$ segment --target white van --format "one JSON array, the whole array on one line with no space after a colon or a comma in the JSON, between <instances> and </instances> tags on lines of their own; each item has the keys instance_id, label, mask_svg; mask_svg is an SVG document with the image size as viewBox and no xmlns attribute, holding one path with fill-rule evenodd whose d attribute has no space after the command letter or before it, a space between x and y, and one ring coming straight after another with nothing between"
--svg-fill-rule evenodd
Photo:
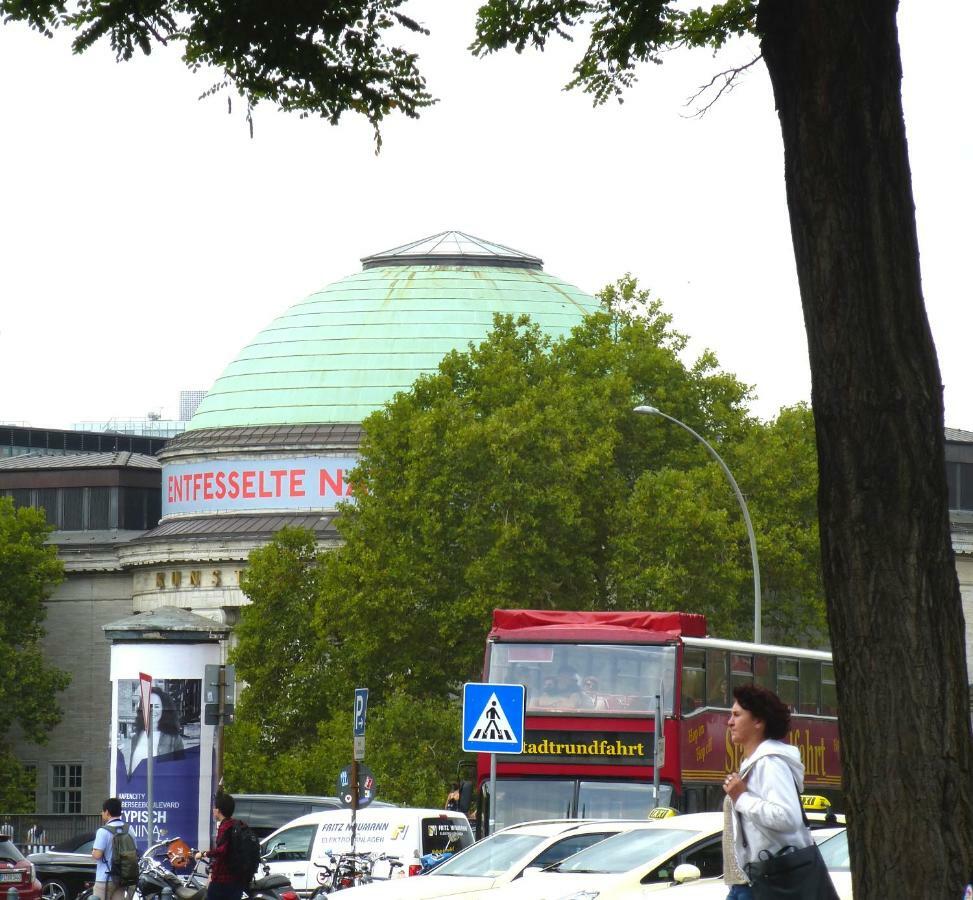
<instances>
[{"instance_id":1,"label":"white van","mask_svg":"<svg viewBox=\"0 0 973 900\"><path fill-rule=\"evenodd\" d=\"M393 855L403 863L393 874L418 874L420 856L430 853L456 852L472 844L475 838L465 814L446 810L386 807L358 810L355 846L356 851ZM273 874L286 875L298 895L307 896L319 886L318 875L329 864L328 851L336 855L351 851L351 811L343 809L310 813L293 820L264 839L262 852ZM388 868L376 867L372 875L377 878L388 877Z\"/></svg>"}]
</instances>

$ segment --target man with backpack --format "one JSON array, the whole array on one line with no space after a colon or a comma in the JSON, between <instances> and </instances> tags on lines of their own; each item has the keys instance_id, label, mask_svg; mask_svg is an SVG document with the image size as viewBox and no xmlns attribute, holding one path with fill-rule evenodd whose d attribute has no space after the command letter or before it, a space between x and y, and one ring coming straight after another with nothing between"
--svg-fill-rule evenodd
<instances>
[{"instance_id":1,"label":"man with backpack","mask_svg":"<svg viewBox=\"0 0 973 900\"><path fill-rule=\"evenodd\" d=\"M127 823L121 819L122 804L119 798L113 796L105 801L102 808L102 826L97 830L93 844L92 855L96 862L94 893L98 900L128 900L134 893L138 875L138 854L135 842Z\"/></svg>"},{"instance_id":2,"label":"man with backpack","mask_svg":"<svg viewBox=\"0 0 973 900\"><path fill-rule=\"evenodd\" d=\"M218 824L216 839L210 850L204 853L197 851L196 860L206 857L209 863L209 884L207 890L207 900L240 900L244 892L250 885L259 863L259 840L246 823L232 818L236 803L231 795L220 792L214 799L213 818Z\"/></svg>"}]
</instances>

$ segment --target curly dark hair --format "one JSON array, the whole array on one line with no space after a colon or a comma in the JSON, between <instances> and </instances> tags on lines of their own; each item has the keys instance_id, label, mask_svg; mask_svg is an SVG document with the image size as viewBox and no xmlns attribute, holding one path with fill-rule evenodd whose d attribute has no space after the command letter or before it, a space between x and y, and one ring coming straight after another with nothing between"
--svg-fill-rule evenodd
<instances>
[{"instance_id":1,"label":"curly dark hair","mask_svg":"<svg viewBox=\"0 0 973 900\"><path fill-rule=\"evenodd\" d=\"M791 710L775 693L766 688L750 684L736 686L733 691L734 698L741 707L751 713L754 718L763 722L765 726L765 737L780 740L786 736L790 729Z\"/></svg>"},{"instance_id":2,"label":"curly dark hair","mask_svg":"<svg viewBox=\"0 0 973 900\"><path fill-rule=\"evenodd\" d=\"M230 795L221 791L214 796L213 806L221 812L227 818L232 817L235 809L235 799Z\"/></svg>"}]
</instances>

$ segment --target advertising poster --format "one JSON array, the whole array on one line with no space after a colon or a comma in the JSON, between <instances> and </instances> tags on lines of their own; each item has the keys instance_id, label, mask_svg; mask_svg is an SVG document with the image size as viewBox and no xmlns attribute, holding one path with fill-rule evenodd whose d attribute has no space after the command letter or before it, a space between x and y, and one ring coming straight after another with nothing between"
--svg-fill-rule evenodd
<instances>
[{"instance_id":1,"label":"advertising poster","mask_svg":"<svg viewBox=\"0 0 973 900\"><path fill-rule=\"evenodd\" d=\"M149 841L147 804L148 740L140 696L139 679L119 679L115 749L115 791L123 806L122 818L129 822L140 850L157 841L181 837L192 844L196 842L200 818L201 702L202 679L198 678L153 678L150 699L154 729L153 750L153 801L155 833Z\"/></svg>"}]
</instances>

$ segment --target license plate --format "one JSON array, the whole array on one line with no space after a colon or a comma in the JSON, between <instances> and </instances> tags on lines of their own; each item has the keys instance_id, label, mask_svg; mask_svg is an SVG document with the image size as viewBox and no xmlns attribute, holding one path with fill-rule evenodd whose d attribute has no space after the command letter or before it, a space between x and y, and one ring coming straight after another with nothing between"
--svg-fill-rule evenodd
<instances>
[{"instance_id":1,"label":"license plate","mask_svg":"<svg viewBox=\"0 0 973 900\"><path fill-rule=\"evenodd\" d=\"M12 872L0 873L0 882L20 882L22 878L22 874L18 871L16 872Z\"/></svg>"}]
</instances>

